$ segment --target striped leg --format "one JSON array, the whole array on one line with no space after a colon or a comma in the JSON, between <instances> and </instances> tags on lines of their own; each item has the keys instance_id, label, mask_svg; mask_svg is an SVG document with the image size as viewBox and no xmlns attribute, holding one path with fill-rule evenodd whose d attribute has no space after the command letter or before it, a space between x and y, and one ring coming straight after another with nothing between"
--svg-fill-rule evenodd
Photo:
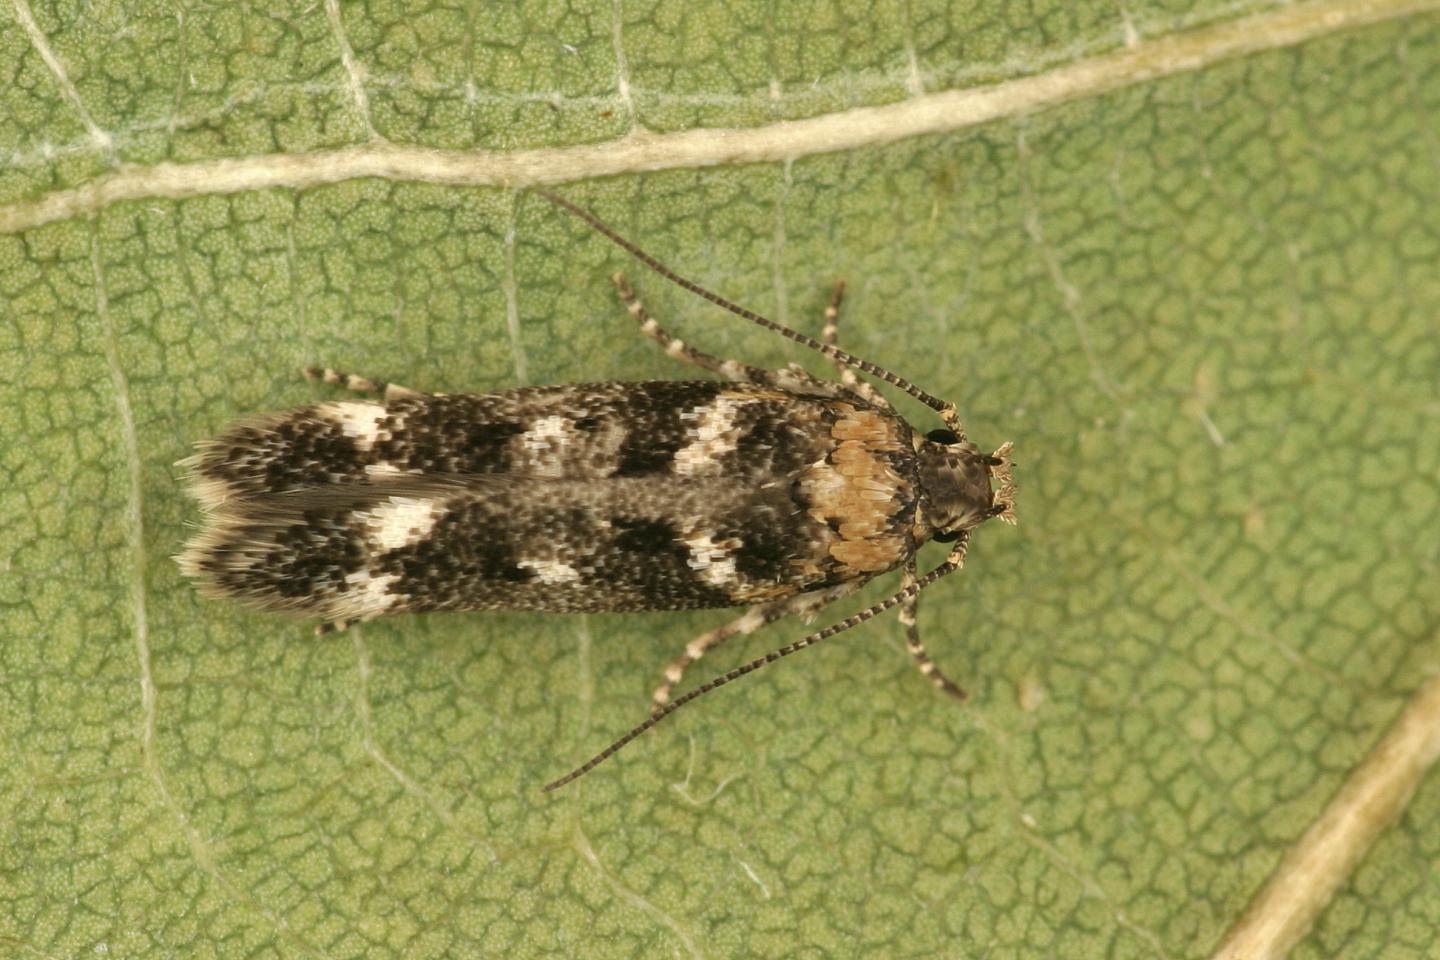
<instances>
[{"instance_id":1,"label":"striped leg","mask_svg":"<svg viewBox=\"0 0 1440 960\"><path fill-rule=\"evenodd\" d=\"M919 634L917 622L918 593L901 602L899 619L906 632L907 646L920 672L938 689L961 700L965 700L968 696L965 691L944 676L926 653ZM907 588L916 582L917 576L916 561L912 558L903 566L902 587Z\"/></svg>"},{"instance_id":2,"label":"striped leg","mask_svg":"<svg viewBox=\"0 0 1440 960\"><path fill-rule=\"evenodd\" d=\"M303 369L304 376L313 382L321 382L341 387L352 392L371 395L381 395L386 401L396 399L423 395L422 392L400 385L372 379L356 374L343 373L330 368L311 366Z\"/></svg>"},{"instance_id":3,"label":"striped leg","mask_svg":"<svg viewBox=\"0 0 1440 960\"><path fill-rule=\"evenodd\" d=\"M663 681L652 694L652 712L657 712L665 708L688 667L726 640L738 635L747 635L767 625L789 616L797 614L808 620L830 603L855 591L859 584L845 584L827 590L808 593L751 607L739 618L701 635L687 644L683 653L668 665L663 673Z\"/></svg>"},{"instance_id":4,"label":"striped leg","mask_svg":"<svg viewBox=\"0 0 1440 960\"><path fill-rule=\"evenodd\" d=\"M844 386L877 408L889 412L894 412L888 400L867 382L861 380L851 367L835 359L833 363ZM838 346L838 317L846 285L844 279L837 281L824 314L824 322L821 339L823 343L832 346Z\"/></svg>"},{"instance_id":5,"label":"striped leg","mask_svg":"<svg viewBox=\"0 0 1440 960\"><path fill-rule=\"evenodd\" d=\"M697 349L668 333L649 315L621 271L612 277L620 298L631 316L639 323L642 332L661 346L669 356L718 374L732 381L774 384L776 375L770 371L732 360L725 360Z\"/></svg>"}]
</instances>

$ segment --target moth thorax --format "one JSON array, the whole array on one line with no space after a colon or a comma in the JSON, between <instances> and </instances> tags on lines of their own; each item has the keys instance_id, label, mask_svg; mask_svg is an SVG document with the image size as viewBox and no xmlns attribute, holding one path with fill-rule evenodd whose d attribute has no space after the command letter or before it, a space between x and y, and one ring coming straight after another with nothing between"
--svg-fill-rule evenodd
<instances>
[{"instance_id":1,"label":"moth thorax","mask_svg":"<svg viewBox=\"0 0 1440 960\"><path fill-rule=\"evenodd\" d=\"M954 533L974 527L994 515L994 500L988 458L971 442L947 444L924 440L917 451L921 484L925 495L925 518L937 533Z\"/></svg>"}]
</instances>

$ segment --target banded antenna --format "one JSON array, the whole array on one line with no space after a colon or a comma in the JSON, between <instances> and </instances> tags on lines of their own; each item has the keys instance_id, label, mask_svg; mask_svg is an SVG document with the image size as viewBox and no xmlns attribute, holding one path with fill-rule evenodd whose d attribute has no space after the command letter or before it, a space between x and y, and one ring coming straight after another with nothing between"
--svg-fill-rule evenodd
<instances>
[{"instance_id":1,"label":"banded antenna","mask_svg":"<svg viewBox=\"0 0 1440 960\"><path fill-rule=\"evenodd\" d=\"M614 755L631 742L683 706L716 689L776 661L850 629L873 618L915 595L928 586L963 566L968 546L969 530L962 532L943 562L913 583L872 606L825 628L720 675L671 702L566 775L545 785L542 792L552 792L580 778Z\"/></svg>"},{"instance_id":2,"label":"banded antenna","mask_svg":"<svg viewBox=\"0 0 1440 960\"><path fill-rule=\"evenodd\" d=\"M871 362L824 343L739 305L682 276L599 219L595 215L553 192L537 188L535 192L549 201L574 215L669 281L737 315L824 355L877 378L906 392L938 412L943 420L961 440L966 439L955 406L930 394L907 380Z\"/></svg>"}]
</instances>

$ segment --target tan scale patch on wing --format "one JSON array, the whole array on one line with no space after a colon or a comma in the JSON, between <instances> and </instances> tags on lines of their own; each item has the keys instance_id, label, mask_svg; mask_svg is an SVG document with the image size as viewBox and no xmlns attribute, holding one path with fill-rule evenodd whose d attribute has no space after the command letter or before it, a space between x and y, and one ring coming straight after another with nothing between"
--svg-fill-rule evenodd
<instances>
[{"instance_id":1,"label":"tan scale patch on wing","mask_svg":"<svg viewBox=\"0 0 1440 960\"><path fill-rule=\"evenodd\" d=\"M905 541L897 537L874 538L876 539L842 541L832 545L830 551L831 556L842 563L859 571L874 573L886 570L903 560L905 553Z\"/></svg>"},{"instance_id":2,"label":"tan scale patch on wing","mask_svg":"<svg viewBox=\"0 0 1440 960\"><path fill-rule=\"evenodd\" d=\"M912 502L915 494L911 484L896 473L885 455L903 453L905 449L897 419L877 411L858 409L847 403L835 403L834 408L843 415L832 426L831 435L838 442L826 461L813 465L802 479L802 488L811 502L810 516L836 530L839 537L827 547L830 557L857 573L873 573L889 569L907 556L907 541L897 534L896 515Z\"/></svg>"}]
</instances>

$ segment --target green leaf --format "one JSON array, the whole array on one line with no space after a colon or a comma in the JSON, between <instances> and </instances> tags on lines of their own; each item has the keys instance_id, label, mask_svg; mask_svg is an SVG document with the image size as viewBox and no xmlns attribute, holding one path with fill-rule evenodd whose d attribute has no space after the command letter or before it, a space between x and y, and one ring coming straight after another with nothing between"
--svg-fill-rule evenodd
<instances>
[{"instance_id":1,"label":"green leaf","mask_svg":"<svg viewBox=\"0 0 1440 960\"><path fill-rule=\"evenodd\" d=\"M0 13L0 804L0 946L35 957L1172 957L1207 954L1437 660L1440 609L1440 19L1435 2L850 4L176 5L15 1ZM655 315L692 344L758 365L823 364L668 285L522 187L550 181L699 283L813 334L835 277L849 279L841 344L956 402L978 443L1017 442L1020 527L979 530L965 570L927 591L919 617L931 655L972 691L968 707L936 695L912 667L893 617L877 620L702 700L565 792L537 790L642 718L662 666L726 613L569 617L510 614L397 618L317 640L305 625L202 599L169 560L199 520L172 464L236 417L326 397L296 374L314 362L448 393L529 383L689 376L635 332L607 278L625 268ZM1440 792L1429 780L1292 955L1403 958L1433 956L1440 909L1435 862ZM802 635L786 622L707 657L687 684ZM896 589L888 576L848 609Z\"/></svg>"}]
</instances>

